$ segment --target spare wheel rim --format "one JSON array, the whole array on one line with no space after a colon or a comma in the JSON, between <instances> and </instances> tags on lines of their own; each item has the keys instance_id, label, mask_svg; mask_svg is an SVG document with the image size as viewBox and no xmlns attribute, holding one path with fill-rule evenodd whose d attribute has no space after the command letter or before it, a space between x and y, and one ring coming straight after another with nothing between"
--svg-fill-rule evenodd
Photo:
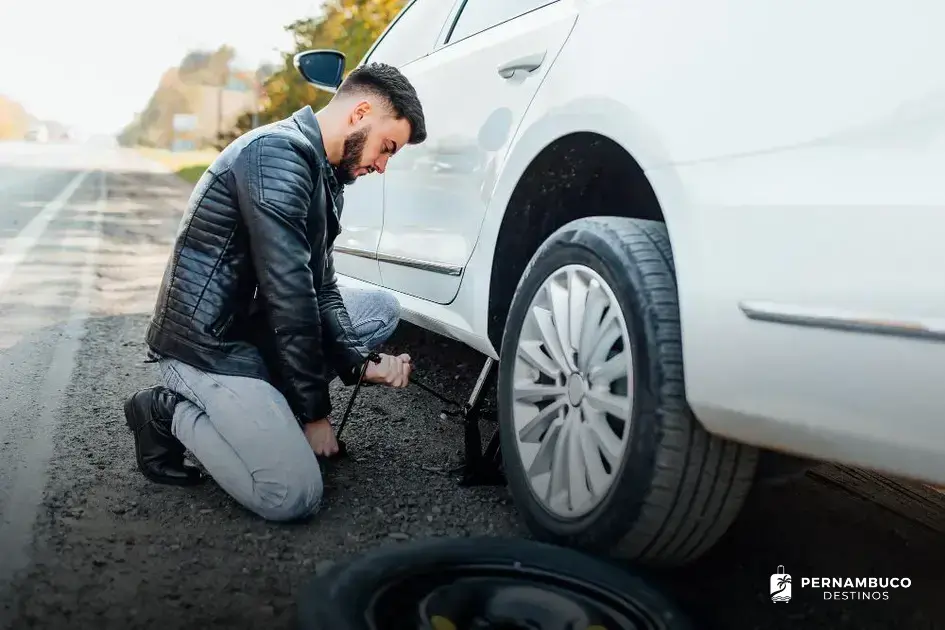
<instances>
[{"instance_id":1,"label":"spare wheel rim","mask_svg":"<svg viewBox=\"0 0 945 630\"><path fill-rule=\"evenodd\" d=\"M630 593L612 593L600 588L591 581L521 566L517 564L474 563L444 564L428 568L406 569L403 574L389 581L370 597L364 614L371 630L402 630L406 628L421 630L567 630L574 627L595 630L633 627L641 630L662 627L652 610L633 599Z\"/></svg>"}]
</instances>

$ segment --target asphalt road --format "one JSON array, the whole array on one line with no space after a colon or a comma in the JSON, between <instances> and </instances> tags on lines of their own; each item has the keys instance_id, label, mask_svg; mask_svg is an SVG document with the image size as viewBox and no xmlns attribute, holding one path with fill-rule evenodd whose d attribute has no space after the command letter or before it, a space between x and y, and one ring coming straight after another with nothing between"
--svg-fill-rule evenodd
<instances>
[{"instance_id":1,"label":"asphalt road","mask_svg":"<svg viewBox=\"0 0 945 630\"><path fill-rule=\"evenodd\" d=\"M291 628L295 622L295 595L300 584L320 565L412 537L490 535L526 536L504 488L458 488L444 470L457 460L463 435L453 420L440 418L441 403L415 387L399 392L370 387L362 392L346 436L354 457L326 468L327 503L319 518L301 525L267 524L238 507L212 483L191 490L152 485L137 473L120 406L126 394L157 382L154 368L144 362L143 332L189 186L133 153L76 146L0 145L0 628ZM944 628L945 500L931 491L832 466L825 467L785 485L758 487L740 518L720 545L694 566L651 574L706 629L849 628ZM458 399L464 397L479 368L476 353L404 325L391 343L391 350L409 350L424 377ZM825 600L821 591L799 587L802 577L907 577L912 585L878 601ZM794 577L794 600L773 605L768 581L780 564ZM336 405L344 405L347 392L335 387Z\"/></svg>"}]
</instances>

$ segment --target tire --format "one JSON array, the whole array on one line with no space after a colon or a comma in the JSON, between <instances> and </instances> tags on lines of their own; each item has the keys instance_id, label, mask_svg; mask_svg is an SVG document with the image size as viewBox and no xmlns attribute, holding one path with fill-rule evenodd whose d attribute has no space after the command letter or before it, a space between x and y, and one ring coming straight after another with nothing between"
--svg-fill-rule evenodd
<instances>
[{"instance_id":1,"label":"tire","mask_svg":"<svg viewBox=\"0 0 945 630\"><path fill-rule=\"evenodd\" d=\"M512 498L534 538L599 553L612 553L654 566L679 566L693 561L714 545L734 521L751 487L758 455L755 448L708 434L695 418L686 401L681 338L674 264L666 228L662 223L618 217L596 217L573 221L552 234L533 256L519 284L510 309L499 361L498 410L504 465ZM569 435L580 435L578 446L601 443L600 418L609 423L612 435L624 440L622 455L608 468L613 482L594 506L583 512L554 511L538 495L527 478L524 449L518 443L513 403L515 380L528 372L517 361L520 342L535 344L537 327L525 323L531 304L550 277L575 265L580 277L594 276L611 288L611 302L619 307L617 329L623 330L632 355L625 364L634 378L617 377L608 392L631 398L621 409L630 418L629 427L615 423L615 416L586 411L588 405L600 407L583 380L574 386L583 414ZM591 447L590 452L602 457L604 449ZM591 486L585 473L584 484L582 492ZM594 456L583 457L590 467ZM550 429L541 438L549 441Z\"/></svg>"},{"instance_id":2,"label":"tire","mask_svg":"<svg viewBox=\"0 0 945 630\"><path fill-rule=\"evenodd\" d=\"M615 610L625 615L622 623L609 624L605 627L633 629L691 630L694 626L676 604L633 572L573 550L522 539L479 537L457 539L437 538L380 547L346 564L336 566L303 585L298 598L299 629L306 630L386 630L385 626L399 630L455 628L460 630L494 626L478 625L465 618L452 616L451 623L420 623L413 618L420 607L404 586L415 580L421 584L415 591L430 599L429 583L435 588L455 584L453 597L464 599L472 590L462 578L496 578L504 582L501 599L520 599L523 585L543 592L537 599L540 604L529 612L519 604L517 610L531 617L531 624L500 626L539 628L543 630L588 627L588 623L567 625L567 609L556 608L552 591L580 594L606 602ZM428 603L427 613L444 613Z\"/></svg>"}]
</instances>

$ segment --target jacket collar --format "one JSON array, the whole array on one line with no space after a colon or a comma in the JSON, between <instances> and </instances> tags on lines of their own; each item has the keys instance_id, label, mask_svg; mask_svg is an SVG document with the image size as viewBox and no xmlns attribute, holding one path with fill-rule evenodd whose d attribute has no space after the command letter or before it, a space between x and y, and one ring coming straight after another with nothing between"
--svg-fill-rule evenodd
<instances>
[{"instance_id":1,"label":"jacket collar","mask_svg":"<svg viewBox=\"0 0 945 630\"><path fill-rule=\"evenodd\" d=\"M321 130L315 113L310 105L306 105L294 113L292 117L305 137L311 144L315 151L318 162L333 197L337 196L342 190L335 173L334 168L328 161L327 155Z\"/></svg>"}]
</instances>

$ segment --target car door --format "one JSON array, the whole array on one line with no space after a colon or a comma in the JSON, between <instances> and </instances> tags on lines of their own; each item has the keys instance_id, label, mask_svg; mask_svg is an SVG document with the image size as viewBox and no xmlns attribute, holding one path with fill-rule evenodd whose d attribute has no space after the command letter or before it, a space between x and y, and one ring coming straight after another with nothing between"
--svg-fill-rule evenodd
<instances>
[{"instance_id":1,"label":"car door","mask_svg":"<svg viewBox=\"0 0 945 630\"><path fill-rule=\"evenodd\" d=\"M384 182L384 222L377 253L382 282L387 288L439 303L449 303L458 291L465 265L471 256L490 198L494 182L510 142L531 101L569 35L578 14L574 0L466 0L459 5L436 51L401 69L416 88L424 109L428 138L422 145L403 147L401 155L389 161Z\"/></svg>"},{"instance_id":2,"label":"car door","mask_svg":"<svg viewBox=\"0 0 945 630\"><path fill-rule=\"evenodd\" d=\"M374 174L360 178L345 188L342 216L342 231L335 240L334 259L336 271L340 274L376 284L381 283L376 254L383 222L384 200L384 175ZM454 0L410 0L373 45L359 65L379 61L403 68L434 50L443 27L453 8Z\"/></svg>"}]
</instances>

